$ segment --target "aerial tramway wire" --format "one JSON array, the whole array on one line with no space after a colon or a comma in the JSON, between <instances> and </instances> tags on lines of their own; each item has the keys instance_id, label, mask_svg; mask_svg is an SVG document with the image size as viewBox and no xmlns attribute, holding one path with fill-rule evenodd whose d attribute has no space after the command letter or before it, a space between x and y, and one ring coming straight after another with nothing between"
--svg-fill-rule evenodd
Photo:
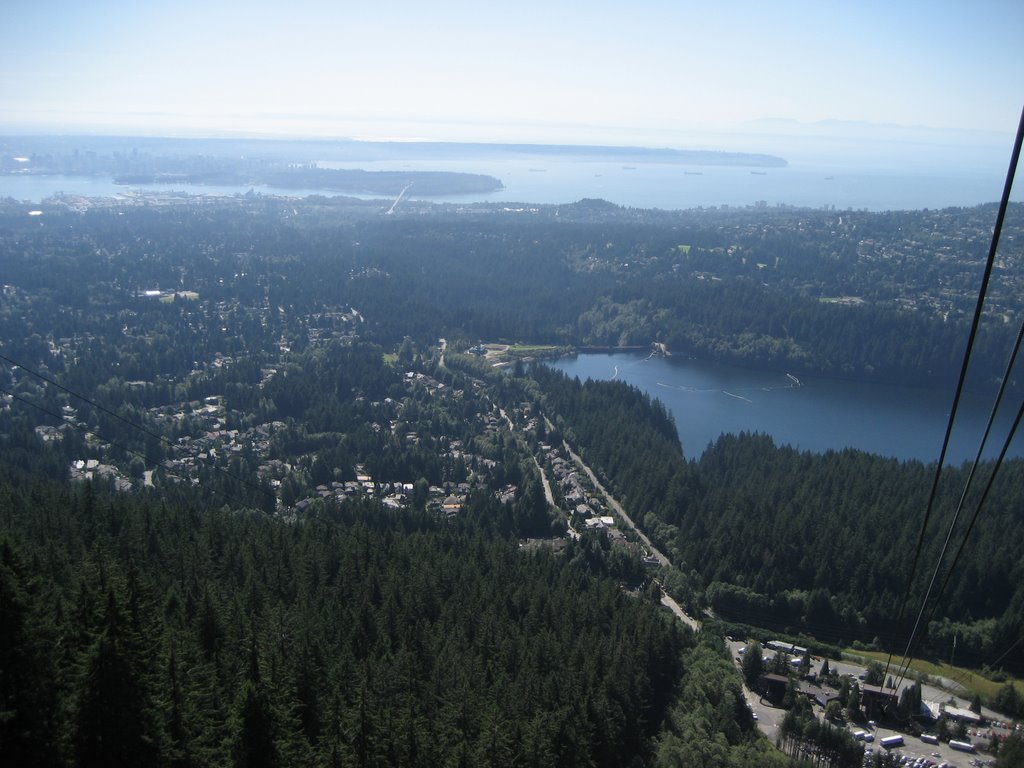
<instances>
[{"instance_id":1,"label":"aerial tramway wire","mask_svg":"<svg viewBox=\"0 0 1024 768\"><path fill-rule=\"evenodd\" d=\"M145 460L145 455L138 451L103 437L98 432L83 425L64 420L62 416L53 412L49 409L1 386L0 387L0 394L4 394L49 416L56 419L81 432L87 436L92 435L102 439L111 446L127 453ZM251 504L234 497L225 491L215 488L208 488L213 493L221 496L227 501L235 504L240 508L251 507ZM165 470L167 475L187 482L190 479Z\"/></svg>"},{"instance_id":2,"label":"aerial tramway wire","mask_svg":"<svg viewBox=\"0 0 1024 768\"><path fill-rule=\"evenodd\" d=\"M1020 635L1002 654L992 660L984 664L992 670L1019 645L1024 641L1024 635ZM954 683L963 684L972 673L968 670L962 670L950 678Z\"/></svg>"},{"instance_id":3,"label":"aerial tramway wire","mask_svg":"<svg viewBox=\"0 0 1024 768\"><path fill-rule=\"evenodd\" d=\"M62 385L53 379L1 353L0 360L15 368L19 368L34 377L44 382L116 419L129 427L145 434L172 448L176 447L175 443L163 435L152 430L125 417L95 401ZM224 468L212 463L211 467L225 476L262 494L273 496L276 502L276 496L266 488L233 474Z\"/></svg>"},{"instance_id":4,"label":"aerial tramway wire","mask_svg":"<svg viewBox=\"0 0 1024 768\"><path fill-rule=\"evenodd\" d=\"M1024 319L1022 321L1015 343L1006 367L1001 384L992 408L986 428L951 522L947 536L940 554L927 592L922 601L921 612L923 612L946 554L948 546L963 509L967 495L971 486L998 411L1012 375L1013 370L1024 339ZM943 581L937 592L924 625L928 626L933 618L951 577L957 566L972 531L1016 433L1024 412L1024 400L1022 400L1013 423L1006 437L981 496L975 506L973 514ZM910 658L905 655L904 663L899 672L899 681L904 678L909 668Z\"/></svg>"},{"instance_id":5,"label":"aerial tramway wire","mask_svg":"<svg viewBox=\"0 0 1024 768\"><path fill-rule=\"evenodd\" d=\"M964 386L992 272L1024 139L1024 109L1022 109L998 210L966 347L939 458L934 475L911 566L896 621L897 629L902 622L907 603L909 599L918 565L926 531L934 506L937 490ZM903 655L905 665L909 667L911 647L919 629L935 578L934 574L931 583L923 599ZM993 477L997 472L1013 435L1012 431L993 471ZM892 663L893 654L890 650L885 669L886 676ZM937 573L946 549L945 545L936 567ZM1022 414L1018 413L1018 423Z\"/></svg>"},{"instance_id":6,"label":"aerial tramway wire","mask_svg":"<svg viewBox=\"0 0 1024 768\"><path fill-rule=\"evenodd\" d=\"M87 435L93 435L100 438L113 447L145 460L145 454L104 437L96 431L82 424L64 420L62 416L0 385L0 393L8 396L15 400L31 407ZM252 504L237 497L224 490L214 487L206 487L207 491L222 498L226 503L233 504L236 509L253 509ZM251 483L246 483L243 478L238 478L219 467L213 466L225 475L260 491L276 502L276 495L267 489ZM362 537L352 530L352 525L338 530L344 535L350 536L353 540L365 546L369 543L364 534ZM190 482L190 478L165 470L166 475L186 483Z\"/></svg>"},{"instance_id":7,"label":"aerial tramway wire","mask_svg":"<svg viewBox=\"0 0 1024 768\"><path fill-rule=\"evenodd\" d=\"M1022 401L1010 431L1006 438L981 497L978 501L969 524L944 580L938 591L935 602L930 610L926 625L930 622L933 617L940 600L965 548L966 544L991 489L1024 414L1024 401ZM906 668L900 671L900 680L906 675ZM957 523L955 518L950 530ZM909 667L909 658L905 663L907 668ZM925 606L922 602L922 612ZM936 566L936 575L939 570ZM925 601L929 598L926 594ZM959 507L956 514L959 515Z\"/></svg>"}]
</instances>

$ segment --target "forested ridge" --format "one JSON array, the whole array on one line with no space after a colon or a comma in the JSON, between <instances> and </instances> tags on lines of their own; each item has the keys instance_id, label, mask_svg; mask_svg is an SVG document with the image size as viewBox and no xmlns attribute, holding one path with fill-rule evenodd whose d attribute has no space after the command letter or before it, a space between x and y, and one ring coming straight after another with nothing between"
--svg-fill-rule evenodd
<instances>
[{"instance_id":1,"label":"forested ridge","mask_svg":"<svg viewBox=\"0 0 1024 768\"><path fill-rule=\"evenodd\" d=\"M262 318L291 336L303 334L297 316L338 306L358 308L366 322L360 336L391 346L409 335L424 344L441 337L605 346L664 343L670 351L753 365L769 364L836 375L944 385L955 378L981 270L993 207L879 214L799 210L636 212L587 201L568 206L542 206L515 214L486 206L410 207L387 219L372 201L319 200L298 205L278 199L240 199L187 207L91 208L80 214L52 204L34 221L15 203L0 211L9 284L26 291L46 286L40 299L58 300L66 309L49 321L90 325L89 306L130 307L141 289L195 291L207 301L282 309ZM991 381L999 375L1019 312L1019 208L1014 205L975 354L978 376ZM209 341L229 347L254 340L212 329Z\"/></svg>"}]
</instances>

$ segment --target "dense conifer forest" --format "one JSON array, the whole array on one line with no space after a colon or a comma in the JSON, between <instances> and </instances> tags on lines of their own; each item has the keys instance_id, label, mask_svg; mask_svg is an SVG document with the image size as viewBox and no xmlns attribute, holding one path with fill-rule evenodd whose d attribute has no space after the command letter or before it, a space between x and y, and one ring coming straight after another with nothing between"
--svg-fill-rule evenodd
<instances>
[{"instance_id":1,"label":"dense conifer forest","mask_svg":"<svg viewBox=\"0 0 1024 768\"><path fill-rule=\"evenodd\" d=\"M71 490L4 473L2 556L4 705L3 745L6 765L50 764L189 765L622 765L651 758L658 733L684 673L682 655L694 641L642 600L628 597L609 578L546 550L527 555L483 521L493 510L471 508L462 522L447 524L422 515L389 513L374 505L330 512L324 518L282 523L257 514L109 496L86 485Z\"/></svg>"}]
</instances>

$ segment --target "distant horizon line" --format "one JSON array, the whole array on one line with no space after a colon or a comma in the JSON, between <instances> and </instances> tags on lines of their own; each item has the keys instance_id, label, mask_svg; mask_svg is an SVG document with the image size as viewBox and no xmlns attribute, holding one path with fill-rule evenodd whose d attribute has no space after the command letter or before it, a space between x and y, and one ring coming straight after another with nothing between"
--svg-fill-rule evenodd
<instances>
[{"instance_id":1,"label":"distant horizon line","mask_svg":"<svg viewBox=\"0 0 1024 768\"><path fill-rule=\"evenodd\" d=\"M527 141L523 140L416 138L380 136L321 136L281 134L277 135L219 135L215 134L187 135L111 131L95 132L76 130L65 132L41 131L19 131L7 132L0 124L0 139L23 138L102 139L136 139L158 141L274 141L288 141L302 143L316 143L413 144L515 148L560 148L603 150L637 150L656 153L688 153L754 155L768 155L768 153L733 150L661 146L636 143L609 143L550 140Z\"/></svg>"},{"instance_id":2,"label":"distant horizon line","mask_svg":"<svg viewBox=\"0 0 1024 768\"><path fill-rule=\"evenodd\" d=\"M812 135L838 139L838 132L850 131L860 135L844 138L875 138L883 141L895 138L886 134L970 137L981 141L1003 140L1017 128L1014 124L1005 129L956 127L828 117L812 120L780 116L768 116L721 123L693 123L674 126L649 126L487 121L351 117L320 115L276 115L270 114L196 115L168 112L85 112L72 115L59 110L38 110L30 112L6 111L6 117L0 112L0 135L116 136L174 138L301 140L343 140L369 142L414 143L539 144L574 146L621 146L675 148L688 140L703 143L713 136L736 140L764 129L781 129L778 139Z\"/></svg>"}]
</instances>

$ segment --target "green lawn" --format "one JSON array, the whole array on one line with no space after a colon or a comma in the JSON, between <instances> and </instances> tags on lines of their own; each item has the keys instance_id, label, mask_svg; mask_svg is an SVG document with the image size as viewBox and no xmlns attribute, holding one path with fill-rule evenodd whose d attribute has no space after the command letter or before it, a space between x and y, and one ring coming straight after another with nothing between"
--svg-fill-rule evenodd
<instances>
[{"instance_id":1,"label":"green lawn","mask_svg":"<svg viewBox=\"0 0 1024 768\"><path fill-rule=\"evenodd\" d=\"M554 345L513 345L508 349L509 353L517 355L533 355L553 352L559 348Z\"/></svg>"},{"instance_id":2,"label":"green lawn","mask_svg":"<svg viewBox=\"0 0 1024 768\"><path fill-rule=\"evenodd\" d=\"M944 677L958 682L973 693L978 693L985 699L991 700L1005 683L996 682L988 679L976 672L968 669L916 659L912 659L910 665L911 670L925 674L931 677ZM885 664L888 658L888 654L881 652L865 651L848 649L844 651L844 656L863 658L865 661L874 660ZM903 657L894 655L889 669L902 667ZM1012 682L1020 694L1024 697L1024 681L1013 678Z\"/></svg>"}]
</instances>

